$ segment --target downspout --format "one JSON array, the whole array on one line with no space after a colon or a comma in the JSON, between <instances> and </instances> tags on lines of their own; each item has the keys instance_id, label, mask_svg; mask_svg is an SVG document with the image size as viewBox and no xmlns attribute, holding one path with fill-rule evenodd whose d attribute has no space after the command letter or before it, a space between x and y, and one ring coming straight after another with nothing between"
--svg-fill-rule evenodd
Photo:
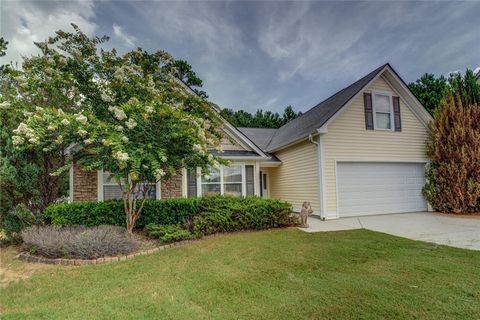
<instances>
[{"instance_id":1,"label":"downspout","mask_svg":"<svg viewBox=\"0 0 480 320\"><path fill-rule=\"evenodd\" d=\"M321 167L323 164L321 161L320 152L321 154L320 145L318 142L314 141L312 134L309 134L309 140L312 144L316 145L317 149L318 169L317 167L318 172L319 182L319 187L320 195L319 193L320 203L320 216L321 220L325 221L324 205L323 201L324 201L323 197L323 193L324 191L322 186L323 182L322 172Z\"/></svg>"}]
</instances>

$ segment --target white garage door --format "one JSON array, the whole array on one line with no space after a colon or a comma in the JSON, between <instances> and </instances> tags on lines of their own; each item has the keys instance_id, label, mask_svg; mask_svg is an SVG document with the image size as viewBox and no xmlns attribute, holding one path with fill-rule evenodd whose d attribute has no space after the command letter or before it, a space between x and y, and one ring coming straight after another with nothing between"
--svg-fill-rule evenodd
<instances>
[{"instance_id":1,"label":"white garage door","mask_svg":"<svg viewBox=\"0 0 480 320\"><path fill-rule=\"evenodd\" d=\"M423 211L427 210L427 204L421 193L425 180L425 168L424 164L414 163L385 163L363 162L339 162L337 165L337 180L339 215L342 217L366 215Z\"/></svg>"}]
</instances>

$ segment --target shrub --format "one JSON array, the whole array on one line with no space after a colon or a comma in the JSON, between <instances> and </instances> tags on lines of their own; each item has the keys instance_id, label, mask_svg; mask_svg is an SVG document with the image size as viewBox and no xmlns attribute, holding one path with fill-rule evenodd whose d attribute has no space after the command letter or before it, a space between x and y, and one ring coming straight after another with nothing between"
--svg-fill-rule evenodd
<instances>
[{"instance_id":1,"label":"shrub","mask_svg":"<svg viewBox=\"0 0 480 320\"><path fill-rule=\"evenodd\" d=\"M145 232L146 230L148 236L154 238L160 239L163 242L168 243L178 241L186 240L194 238L192 234L188 231L177 225L166 225L164 226L156 224L150 224L145 227Z\"/></svg>"},{"instance_id":2,"label":"shrub","mask_svg":"<svg viewBox=\"0 0 480 320\"><path fill-rule=\"evenodd\" d=\"M28 226L39 224L43 222L41 215L35 215L22 204L19 204L13 209L4 214L1 215L0 222L0 228L4 237L1 240L2 244L6 244L17 243L21 242L20 234L21 230Z\"/></svg>"},{"instance_id":3,"label":"shrub","mask_svg":"<svg viewBox=\"0 0 480 320\"><path fill-rule=\"evenodd\" d=\"M271 199L266 199L255 197L240 198L230 197L207 197L203 199L201 207L202 212L191 220L188 227L195 235L206 235L221 232L227 232L245 230L258 230L279 227L291 226L296 224L296 219L291 214L291 206L287 203L282 201Z\"/></svg>"},{"instance_id":4,"label":"shrub","mask_svg":"<svg viewBox=\"0 0 480 320\"><path fill-rule=\"evenodd\" d=\"M191 232L197 234L210 234L218 232L225 232L252 229L256 230L295 225L295 220L290 214L291 208L288 203L273 199L267 199L256 197L248 197L244 198L225 196L212 196L214 197L192 198L187 199L183 198L160 200L150 200L146 202L140 218L137 223L137 227L144 227L150 224L165 226L174 225L183 225ZM78 225L93 226L103 224L122 226L126 225L122 201L111 201L109 202L82 202L67 204L57 204L49 206L45 211L45 215L51 219L53 224L62 226L71 225Z\"/></svg>"},{"instance_id":5,"label":"shrub","mask_svg":"<svg viewBox=\"0 0 480 320\"><path fill-rule=\"evenodd\" d=\"M427 182L423 190L425 196L435 210L453 213L471 213L480 212L480 105L463 105L460 98L452 96L448 96L430 126L429 137L427 143L427 152L431 162L427 169Z\"/></svg>"},{"instance_id":6,"label":"shrub","mask_svg":"<svg viewBox=\"0 0 480 320\"><path fill-rule=\"evenodd\" d=\"M104 224L122 226L126 226L125 213L122 201L110 201L106 202L80 202L57 204L49 206L44 212L45 216L51 219L53 224L61 226L74 225L95 226ZM139 220L137 221L136 226L140 228L152 223L163 225L172 225L182 223L199 212L200 198L179 198L177 199L155 200L147 200Z\"/></svg>"},{"instance_id":7,"label":"shrub","mask_svg":"<svg viewBox=\"0 0 480 320\"><path fill-rule=\"evenodd\" d=\"M107 256L112 256L120 254L127 254L138 249L139 245L126 231L125 229L120 227L103 225L90 228L79 226L64 227L60 228L50 225L48 226L32 226L24 229L21 233L25 249L32 253L51 258L69 258L92 259Z\"/></svg>"}]
</instances>

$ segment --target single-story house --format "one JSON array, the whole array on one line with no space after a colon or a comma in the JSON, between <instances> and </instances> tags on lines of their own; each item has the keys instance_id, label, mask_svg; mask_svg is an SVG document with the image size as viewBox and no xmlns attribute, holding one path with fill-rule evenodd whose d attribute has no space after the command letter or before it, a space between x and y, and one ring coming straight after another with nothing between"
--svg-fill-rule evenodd
<instances>
[{"instance_id":1,"label":"single-story house","mask_svg":"<svg viewBox=\"0 0 480 320\"><path fill-rule=\"evenodd\" d=\"M422 211L427 210L427 204L421 193L425 180L425 166L428 161L425 151L428 124L432 118L390 64L385 64L320 103L279 129L237 128L225 121L222 157L232 162L204 177L199 170L192 172L186 170L169 180L159 183L149 196L158 199L177 197L195 197L213 193L243 196L253 195L281 199L291 203L295 211L299 210L304 201L309 201L315 214L327 219L363 215ZM121 197L119 187L109 179L108 173L86 171L75 164L70 173L70 198L74 201L103 201Z\"/></svg>"}]
</instances>

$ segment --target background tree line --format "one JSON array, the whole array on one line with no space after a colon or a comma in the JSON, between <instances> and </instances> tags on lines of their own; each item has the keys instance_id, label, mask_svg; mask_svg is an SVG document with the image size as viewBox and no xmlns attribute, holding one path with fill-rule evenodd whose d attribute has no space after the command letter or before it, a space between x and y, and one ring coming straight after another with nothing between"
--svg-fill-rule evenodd
<instances>
[{"instance_id":1,"label":"background tree line","mask_svg":"<svg viewBox=\"0 0 480 320\"><path fill-rule=\"evenodd\" d=\"M438 77L433 74L427 73L408 85L410 89L428 111L433 114L440 108L443 99L453 93L457 94L466 102L470 104L476 104L480 103L480 71L475 74L472 70L467 69L464 75L459 72L452 73L447 77L442 75Z\"/></svg>"},{"instance_id":2,"label":"background tree line","mask_svg":"<svg viewBox=\"0 0 480 320\"><path fill-rule=\"evenodd\" d=\"M243 110L235 110L227 108L223 108L220 113L227 121L234 125L238 127L263 128L278 128L299 116L301 112L296 113L290 105L285 108L283 113L281 116L278 112L266 111L259 109L253 114Z\"/></svg>"}]
</instances>

